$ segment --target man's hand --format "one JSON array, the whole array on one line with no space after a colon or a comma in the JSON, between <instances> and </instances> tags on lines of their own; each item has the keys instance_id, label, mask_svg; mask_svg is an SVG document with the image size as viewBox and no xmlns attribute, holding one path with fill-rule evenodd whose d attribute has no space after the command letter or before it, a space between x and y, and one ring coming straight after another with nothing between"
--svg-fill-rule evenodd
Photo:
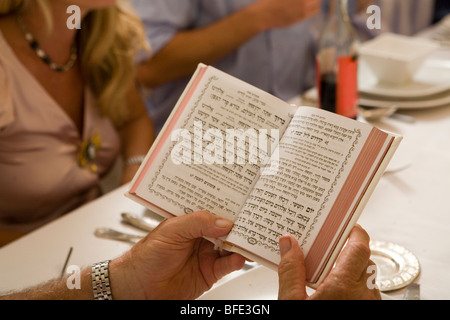
<instances>
[{"instance_id":1,"label":"man's hand","mask_svg":"<svg viewBox=\"0 0 450 320\"><path fill-rule=\"evenodd\" d=\"M218 238L230 233L233 223L207 212L197 212L182 216L165 220L121 258L110 262L112 295L117 299L195 299L211 287L218 280L229 273L242 268L246 260L241 255L216 251L214 245L202 237ZM113 289L118 287L118 291Z\"/></svg>"},{"instance_id":2,"label":"man's hand","mask_svg":"<svg viewBox=\"0 0 450 320\"><path fill-rule=\"evenodd\" d=\"M370 250L369 243L370 239L366 231L359 226L355 226L351 233L347 244L343 250L335 266L324 281L309 298L306 292L306 276L303 252L297 241L292 236L284 236L280 238L280 243L281 261L279 267L279 299L293 300L302 299L339 300L372 299L381 299L380 293L378 289L369 288L367 282L372 273L368 273L368 267L375 264L370 259Z\"/></svg>"},{"instance_id":3,"label":"man's hand","mask_svg":"<svg viewBox=\"0 0 450 320\"><path fill-rule=\"evenodd\" d=\"M265 29L280 28L287 27L311 17L319 12L320 12L322 0L261 0L253 4L253 9L257 9L260 16L266 25Z\"/></svg>"}]
</instances>

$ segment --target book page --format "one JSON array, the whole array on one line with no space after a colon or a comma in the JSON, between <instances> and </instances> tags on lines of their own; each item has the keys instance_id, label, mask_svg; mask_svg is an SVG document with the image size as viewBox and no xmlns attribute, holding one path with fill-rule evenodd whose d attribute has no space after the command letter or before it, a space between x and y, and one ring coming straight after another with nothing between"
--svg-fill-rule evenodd
<instances>
[{"instance_id":1,"label":"book page","mask_svg":"<svg viewBox=\"0 0 450 320\"><path fill-rule=\"evenodd\" d=\"M275 264L279 264L279 254L278 239L285 234L290 234L296 237L303 249L306 256L310 247L322 225L373 128L369 125L322 111L316 108L300 107L292 120L279 145L280 165L278 174L261 176L250 195L236 221L233 230L227 238L227 242L249 251Z\"/></svg>"},{"instance_id":2,"label":"book page","mask_svg":"<svg viewBox=\"0 0 450 320\"><path fill-rule=\"evenodd\" d=\"M151 204L173 215L180 215L204 209L234 221L236 216L261 172L265 162L275 147L297 108L237 79L211 67L206 67L202 71L184 94L184 99L177 104L176 111L172 113L171 122L163 128L166 132L153 148L154 157L149 159L145 169L140 173L141 179L136 183L135 194Z\"/></svg>"}]
</instances>

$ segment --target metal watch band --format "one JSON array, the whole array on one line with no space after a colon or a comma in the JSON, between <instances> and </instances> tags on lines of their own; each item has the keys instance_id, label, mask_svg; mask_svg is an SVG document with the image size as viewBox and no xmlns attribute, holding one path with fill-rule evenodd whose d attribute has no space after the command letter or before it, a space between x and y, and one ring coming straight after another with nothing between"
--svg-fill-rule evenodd
<instances>
[{"instance_id":1,"label":"metal watch band","mask_svg":"<svg viewBox=\"0 0 450 320\"><path fill-rule=\"evenodd\" d=\"M92 265L92 276L93 294L95 300L112 300L112 296L110 284L109 279L109 265L110 259L102 262L98 263Z\"/></svg>"},{"instance_id":2,"label":"metal watch band","mask_svg":"<svg viewBox=\"0 0 450 320\"><path fill-rule=\"evenodd\" d=\"M145 159L145 155L136 155L138 156L133 156L125 160L125 166L135 165L136 164L140 165L144 160Z\"/></svg>"}]
</instances>

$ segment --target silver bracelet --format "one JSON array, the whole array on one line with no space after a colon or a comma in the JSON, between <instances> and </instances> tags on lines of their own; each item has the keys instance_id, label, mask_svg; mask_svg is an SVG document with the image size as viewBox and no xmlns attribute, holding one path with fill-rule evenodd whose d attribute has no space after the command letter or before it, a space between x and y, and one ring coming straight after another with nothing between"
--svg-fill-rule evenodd
<instances>
[{"instance_id":1,"label":"silver bracelet","mask_svg":"<svg viewBox=\"0 0 450 320\"><path fill-rule=\"evenodd\" d=\"M136 164L140 165L144 160L145 159L145 155L135 155L137 156L133 156L125 160L125 166L136 165Z\"/></svg>"},{"instance_id":2,"label":"silver bracelet","mask_svg":"<svg viewBox=\"0 0 450 320\"><path fill-rule=\"evenodd\" d=\"M112 300L111 286L109 280L109 264L110 260L106 260L106 261L98 263L92 265L92 276L93 294L95 300Z\"/></svg>"}]
</instances>

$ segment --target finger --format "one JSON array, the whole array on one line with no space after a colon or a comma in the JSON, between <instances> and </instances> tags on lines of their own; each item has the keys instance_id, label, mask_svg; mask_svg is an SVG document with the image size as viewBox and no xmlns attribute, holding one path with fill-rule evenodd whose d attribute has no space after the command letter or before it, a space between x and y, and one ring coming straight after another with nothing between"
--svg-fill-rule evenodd
<instances>
[{"instance_id":1,"label":"finger","mask_svg":"<svg viewBox=\"0 0 450 320\"><path fill-rule=\"evenodd\" d=\"M338 260L336 264L336 269L341 269L346 270L346 274L348 274L353 280L358 281L366 272L367 265L370 258L370 238L366 231L360 226L356 225L350 234L349 239Z\"/></svg>"},{"instance_id":2,"label":"finger","mask_svg":"<svg viewBox=\"0 0 450 320\"><path fill-rule=\"evenodd\" d=\"M214 273L217 280L218 280L232 272L242 269L245 263L245 258L239 254L234 253L229 255L221 257L215 261L214 268Z\"/></svg>"},{"instance_id":3,"label":"finger","mask_svg":"<svg viewBox=\"0 0 450 320\"><path fill-rule=\"evenodd\" d=\"M282 236L279 241L281 260L278 268L279 282L279 290L278 299L283 300L290 300L305 299L307 298L306 289L306 276L303 252L300 246L295 238L291 236Z\"/></svg>"},{"instance_id":4,"label":"finger","mask_svg":"<svg viewBox=\"0 0 450 320\"><path fill-rule=\"evenodd\" d=\"M167 220L164 227L165 228L164 233L173 237L179 236L185 240L191 240L204 237L219 238L229 233L233 225L232 221L217 216L205 211L200 211L181 216L168 219Z\"/></svg>"}]
</instances>

